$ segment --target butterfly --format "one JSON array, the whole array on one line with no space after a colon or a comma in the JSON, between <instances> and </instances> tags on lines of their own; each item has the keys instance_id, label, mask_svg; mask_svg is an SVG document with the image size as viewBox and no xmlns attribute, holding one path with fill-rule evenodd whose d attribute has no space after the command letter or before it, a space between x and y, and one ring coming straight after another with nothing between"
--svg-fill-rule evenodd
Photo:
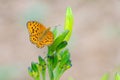
<instances>
[{"instance_id":1,"label":"butterfly","mask_svg":"<svg viewBox=\"0 0 120 80\"><path fill-rule=\"evenodd\" d=\"M48 28L47 28L42 24L36 21L29 21L27 22L27 26L29 33L30 41L34 44L39 48L43 48L45 46L51 45L53 43L54 39L53 33L50 31L50 27Z\"/></svg>"}]
</instances>

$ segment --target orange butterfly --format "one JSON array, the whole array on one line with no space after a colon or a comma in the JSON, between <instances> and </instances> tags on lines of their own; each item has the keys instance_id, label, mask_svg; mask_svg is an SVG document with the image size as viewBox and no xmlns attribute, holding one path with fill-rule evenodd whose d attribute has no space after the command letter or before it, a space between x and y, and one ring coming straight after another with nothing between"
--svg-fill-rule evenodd
<instances>
[{"instance_id":1,"label":"orange butterfly","mask_svg":"<svg viewBox=\"0 0 120 80\"><path fill-rule=\"evenodd\" d=\"M47 28L43 25L40 23L36 21L28 21L27 26L28 30L30 35L29 34L30 38L30 40L34 45L35 43L38 48L42 48L46 45L49 45L53 43L54 39L53 33L50 31L50 27L48 28Z\"/></svg>"}]
</instances>

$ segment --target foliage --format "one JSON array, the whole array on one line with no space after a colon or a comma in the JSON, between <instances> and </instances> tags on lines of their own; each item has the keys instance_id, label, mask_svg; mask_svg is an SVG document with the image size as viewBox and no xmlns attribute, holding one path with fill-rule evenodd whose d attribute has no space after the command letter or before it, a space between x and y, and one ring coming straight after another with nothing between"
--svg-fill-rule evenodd
<instances>
[{"instance_id":1,"label":"foliage","mask_svg":"<svg viewBox=\"0 0 120 80\"><path fill-rule=\"evenodd\" d=\"M33 80L46 80L46 70L48 70L50 80L59 80L60 78L66 70L67 70L72 66L70 58L70 54L69 49L66 48L68 44L68 42L71 36L72 32L73 20L73 16L72 11L70 7L68 7L66 13L66 17L65 22L64 31L60 34L57 33L58 31L56 27L53 31L54 37L54 41L52 45L48 46L46 47L48 47L48 51L46 55L46 58L42 58L40 55L38 58L38 62L36 62L38 63L32 62L30 67L28 69L29 75L35 79ZM58 34L58 36L56 35Z\"/></svg>"}]
</instances>

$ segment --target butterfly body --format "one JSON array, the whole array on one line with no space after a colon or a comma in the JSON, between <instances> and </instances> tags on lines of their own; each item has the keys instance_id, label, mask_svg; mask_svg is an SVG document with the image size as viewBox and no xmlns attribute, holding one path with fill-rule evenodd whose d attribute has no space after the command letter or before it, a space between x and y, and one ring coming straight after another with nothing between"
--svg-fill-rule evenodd
<instances>
[{"instance_id":1,"label":"butterfly body","mask_svg":"<svg viewBox=\"0 0 120 80\"><path fill-rule=\"evenodd\" d=\"M30 35L28 36L30 36L30 40L34 45L35 43L37 47L40 48L44 47L45 45L49 45L53 43L54 38L53 34L50 30L50 28L46 28L45 26L40 23L36 21L30 21L27 23L27 27Z\"/></svg>"}]
</instances>

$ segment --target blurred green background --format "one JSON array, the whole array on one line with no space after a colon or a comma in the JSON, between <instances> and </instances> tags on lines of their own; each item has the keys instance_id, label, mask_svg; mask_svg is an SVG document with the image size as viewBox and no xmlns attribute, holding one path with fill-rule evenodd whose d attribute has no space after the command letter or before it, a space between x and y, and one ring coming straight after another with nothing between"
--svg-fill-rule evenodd
<instances>
[{"instance_id":1,"label":"blurred green background","mask_svg":"<svg viewBox=\"0 0 120 80\"><path fill-rule=\"evenodd\" d=\"M119 71L120 61L120 1L118 0L30 0L0 0L0 80L34 80L28 75L27 70L28 67L32 61L37 61L37 59L38 55L42 55L43 57L46 52L46 48L40 49L36 48L29 40L29 36L26 25L27 21L32 20L36 20L42 23L48 27L50 27L54 28L54 26L59 25L58 28L62 29L64 25L65 17L66 7L70 6L72 9L74 16L74 24L72 37L69 44L69 48L71 52L71 57L73 65L70 69L66 71L64 75L62 76L61 80L66 80L70 77L74 78L76 80L98 80L102 77L104 73L109 72L112 74L117 71Z\"/></svg>"}]
</instances>

